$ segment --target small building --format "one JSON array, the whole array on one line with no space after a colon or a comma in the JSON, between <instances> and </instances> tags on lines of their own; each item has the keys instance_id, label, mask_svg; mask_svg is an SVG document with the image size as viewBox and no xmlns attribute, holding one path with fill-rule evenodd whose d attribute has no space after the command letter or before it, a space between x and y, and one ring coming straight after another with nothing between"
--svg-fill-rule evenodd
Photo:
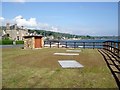
<instances>
[{"instance_id":1,"label":"small building","mask_svg":"<svg viewBox=\"0 0 120 90\"><path fill-rule=\"evenodd\" d=\"M23 40L23 36L27 36L29 33L28 34L28 29L26 28L23 27L25 26L19 26L18 28L17 24L11 25L11 27L9 22L8 24L7 22L6 27L3 31L2 36L4 38L6 36L13 40Z\"/></svg>"},{"instance_id":2,"label":"small building","mask_svg":"<svg viewBox=\"0 0 120 90\"><path fill-rule=\"evenodd\" d=\"M42 48L44 44L43 37L41 36L24 36L24 49L31 49L38 48Z\"/></svg>"}]
</instances>

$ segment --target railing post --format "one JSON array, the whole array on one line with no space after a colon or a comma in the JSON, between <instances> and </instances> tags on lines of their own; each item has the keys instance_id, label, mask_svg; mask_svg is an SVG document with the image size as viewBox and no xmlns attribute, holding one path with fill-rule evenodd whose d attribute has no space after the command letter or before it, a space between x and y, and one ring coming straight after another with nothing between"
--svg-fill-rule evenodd
<instances>
[{"instance_id":1,"label":"railing post","mask_svg":"<svg viewBox=\"0 0 120 90\"><path fill-rule=\"evenodd\" d=\"M44 41L44 47L46 42L47 41Z\"/></svg>"},{"instance_id":2,"label":"railing post","mask_svg":"<svg viewBox=\"0 0 120 90\"><path fill-rule=\"evenodd\" d=\"M76 42L74 42L74 48L76 48Z\"/></svg>"},{"instance_id":3,"label":"railing post","mask_svg":"<svg viewBox=\"0 0 120 90\"><path fill-rule=\"evenodd\" d=\"M59 41L58 43L58 49L59 47Z\"/></svg>"},{"instance_id":4,"label":"railing post","mask_svg":"<svg viewBox=\"0 0 120 90\"><path fill-rule=\"evenodd\" d=\"M107 50L109 50L109 42L107 42Z\"/></svg>"},{"instance_id":5,"label":"railing post","mask_svg":"<svg viewBox=\"0 0 120 90\"><path fill-rule=\"evenodd\" d=\"M114 49L112 45L113 45L113 42L110 42L111 51L114 52L113 49Z\"/></svg>"},{"instance_id":6,"label":"railing post","mask_svg":"<svg viewBox=\"0 0 120 90\"><path fill-rule=\"evenodd\" d=\"M108 45L109 50L112 50L112 42L109 42L109 47Z\"/></svg>"},{"instance_id":7,"label":"railing post","mask_svg":"<svg viewBox=\"0 0 120 90\"><path fill-rule=\"evenodd\" d=\"M114 54L116 50L116 42L114 42Z\"/></svg>"},{"instance_id":8,"label":"railing post","mask_svg":"<svg viewBox=\"0 0 120 90\"><path fill-rule=\"evenodd\" d=\"M120 42L118 42L118 55L120 58Z\"/></svg>"},{"instance_id":9,"label":"railing post","mask_svg":"<svg viewBox=\"0 0 120 90\"><path fill-rule=\"evenodd\" d=\"M67 41L66 43L66 49L67 47Z\"/></svg>"},{"instance_id":10,"label":"railing post","mask_svg":"<svg viewBox=\"0 0 120 90\"><path fill-rule=\"evenodd\" d=\"M50 43L50 49L51 47L51 41Z\"/></svg>"},{"instance_id":11,"label":"railing post","mask_svg":"<svg viewBox=\"0 0 120 90\"><path fill-rule=\"evenodd\" d=\"M95 47L95 42L93 42L93 50Z\"/></svg>"},{"instance_id":12,"label":"railing post","mask_svg":"<svg viewBox=\"0 0 120 90\"><path fill-rule=\"evenodd\" d=\"M85 42L83 42L83 47L85 50Z\"/></svg>"},{"instance_id":13,"label":"railing post","mask_svg":"<svg viewBox=\"0 0 120 90\"><path fill-rule=\"evenodd\" d=\"M103 44L103 49L107 48L106 47L106 43L104 41L103 43L102 46Z\"/></svg>"}]
</instances>

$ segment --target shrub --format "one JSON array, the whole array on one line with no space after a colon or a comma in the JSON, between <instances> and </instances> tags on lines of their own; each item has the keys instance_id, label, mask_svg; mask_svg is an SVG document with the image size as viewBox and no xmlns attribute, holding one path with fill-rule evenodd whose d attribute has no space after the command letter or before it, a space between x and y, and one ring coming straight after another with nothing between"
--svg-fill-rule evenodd
<instances>
[{"instance_id":1,"label":"shrub","mask_svg":"<svg viewBox=\"0 0 120 90\"><path fill-rule=\"evenodd\" d=\"M5 45L12 45L13 44L13 40L5 39L6 40L2 40L0 43L0 44Z\"/></svg>"},{"instance_id":2,"label":"shrub","mask_svg":"<svg viewBox=\"0 0 120 90\"><path fill-rule=\"evenodd\" d=\"M20 40L21 41L16 41L16 44L24 44L24 41Z\"/></svg>"}]
</instances>

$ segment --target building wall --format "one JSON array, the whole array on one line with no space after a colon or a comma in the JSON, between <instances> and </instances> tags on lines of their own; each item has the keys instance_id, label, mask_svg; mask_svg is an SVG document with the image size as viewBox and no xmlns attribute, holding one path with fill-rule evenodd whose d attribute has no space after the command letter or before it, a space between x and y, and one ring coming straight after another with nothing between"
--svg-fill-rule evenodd
<instances>
[{"instance_id":1,"label":"building wall","mask_svg":"<svg viewBox=\"0 0 120 90\"><path fill-rule=\"evenodd\" d=\"M10 39L15 40L23 40L23 36L24 36L28 35L28 31L26 30L6 30L6 34L9 34L10 38Z\"/></svg>"},{"instance_id":2,"label":"building wall","mask_svg":"<svg viewBox=\"0 0 120 90\"><path fill-rule=\"evenodd\" d=\"M30 38L25 38L24 41L24 49L33 49L34 47L34 37Z\"/></svg>"},{"instance_id":3,"label":"building wall","mask_svg":"<svg viewBox=\"0 0 120 90\"><path fill-rule=\"evenodd\" d=\"M15 24L12 26L10 26L10 23L7 23L6 26L5 34L3 32L4 36L6 34L9 34L9 38L13 40L23 40L23 36L27 36L28 34L28 30L27 29L23 29L23 25L22 27L18 27L17 24ZM10 27L11 27L11 28L10 29Z\"/></svg>"},{"instance_id":4,"label":"building wall","mask_svg":"<svg viewBox=\"0 0 120 90\"><path fill-rule=\"evenodd\" d=\"M35 43L36 45L35 40L37 38L33 37L26 37L28 38L24 38L24 49L34 49L35 47ZM40 47L41 49L43 47L44 43L42 42L44 42L42 38L39 38L38 42L40 39L40 44L41 42ZM42 47L41 47L41 46L42 46Z\"/></svg>"}]
</instances>

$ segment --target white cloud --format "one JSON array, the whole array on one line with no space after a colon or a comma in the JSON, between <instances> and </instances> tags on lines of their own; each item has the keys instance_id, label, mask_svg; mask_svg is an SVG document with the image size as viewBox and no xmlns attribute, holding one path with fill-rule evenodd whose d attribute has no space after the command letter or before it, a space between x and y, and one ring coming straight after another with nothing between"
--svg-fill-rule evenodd
<instances>
[{"instance_id":1,"label":"white cloud","mask_svg":"<svg viewBox=\"0 0 120 90\"><path fill-rule=\"evenodd\" d=\"M71 33L71 31L67 29L57 26L51 25L47 23L39 22L35 19L37 18L33 18L31 17L28 19L25 18L21 15L19 15L15 17L11 20L8 21L11 22L11 25L16 24L20 27L23 26L26 28L31 29L45 30L49 31L58 32L67 33ZM5 24L8 22L4 20L8 20L2 17L0 17L0 21L1 21L5 22L1 24L7 25Z\"/></svg>"},{"instance_id":2,"label":"white cloud","mask_svg":"<svg viewBox=\"0 0 120 90\"><path fill-rule=\"evenodd\" d=\"M5 18L0 16L0 22L2 22L6 19Z\"/></svg>"},{"instance_id":3,"label":"white cloud","mask_svg":"<svg viewBox=\"0 0 120 90\"><path fill-rule=\"evenodd\" d=\"M18 16L17 16L13 19L18 26L22 26L31 27L37 27L37 23L36 18L31 18L27 20L25 19L20 15Z\"/></svg>"},{"instance_id":4,"label":"white cloud","mask_svg":"<svg viewBox=\"0 0 120 90\"><path fill-rule=\"evenodd\" d=\"M50 31L59 32L58 28L53 26L52 25Z\"/></svg>"},{"instance_id":5,"label":"white cloud","mask_svg":"<svg viewBox=\"0 0 120 90\"><path fill-rule=\"evenodd\" d=\"M51 25L47 23L39 22L35 19L37 18L33 18L31 17L28 19L25 18L21 15L19 15L15 17L11 20L8 22L12 22L11 25L13 24L17 24L20 28L20 26L24 26L25 28L32 29L44 30L56 32L68 33L72 32L70 30L62 28L62 27ZM4 20L4 18L2 17L0 17L0 20ZM5 23L7 23L6 21Z\"/></svg>"},{"instance_id":6,"label":"white cloud","mask_svg":"<svg viewBox=\"0 0 120 90\"><path fill-rule=\"evenodd\" d=\"M50 24L38 22L37 23L36 18L31 18L27 20L28 19L23 18L23 16L19 15L20 16L16 16L13 20L18 26L23 26L29 28L30 28L34 29L32 28L37 29L41 29L50 31L59 32L60 32L58 28L59 27L48 25Z\"/></svg>"},{"instance_id":7,"label":"white cloud","mask_svg":"<svg viewBox=\"0 0 120 90\"><path fill-rule=\"evenodd\" d=\"M0 26L3 26L5 21L5 18L0 16Z\"/></svg>"}]
</instances>

